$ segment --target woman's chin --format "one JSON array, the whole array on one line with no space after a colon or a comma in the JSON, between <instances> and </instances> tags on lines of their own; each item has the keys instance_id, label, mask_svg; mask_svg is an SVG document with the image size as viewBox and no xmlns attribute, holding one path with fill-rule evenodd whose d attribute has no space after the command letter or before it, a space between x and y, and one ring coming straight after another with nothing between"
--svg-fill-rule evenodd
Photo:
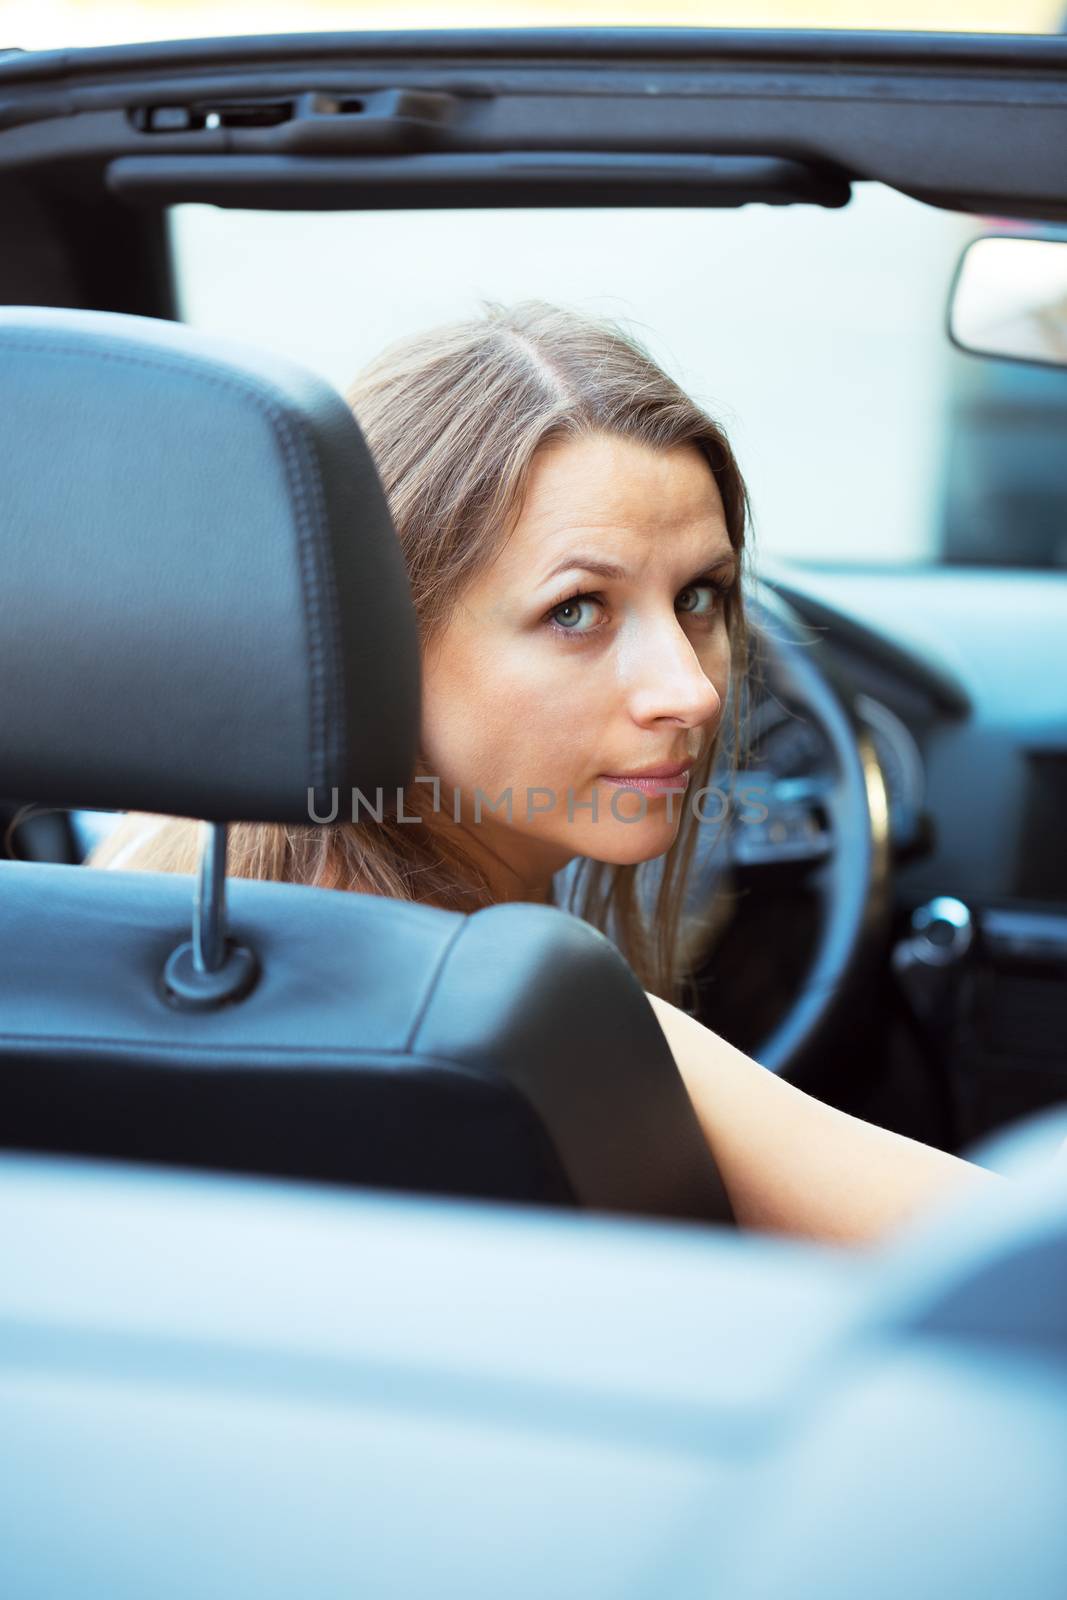
<instances>
[{"instance_id":1,"label":"woman's chin","mask_svg":"<svg viewBox=\"0 0 1067 1600\"><path fill-rule=\"evenodd\" d=\"M573 843L575 853L606 864L619 866L634 865L662 855L671 847L678 833L679 819L669 822L664 818L662 822L650 817L627 826L619 824L607 828L590 826Z\"/></svg>"}]
</instances>

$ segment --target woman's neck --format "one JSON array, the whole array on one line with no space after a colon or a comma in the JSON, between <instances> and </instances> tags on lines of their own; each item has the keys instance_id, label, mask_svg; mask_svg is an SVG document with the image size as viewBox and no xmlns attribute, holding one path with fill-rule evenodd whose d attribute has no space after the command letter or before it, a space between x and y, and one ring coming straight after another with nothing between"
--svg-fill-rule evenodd
<instances>
[{"instance_id":1,"label":"woman's neck","mask_svg":"<svg viewBox=\"0 0 1067 1600\"><path fill-rule=\"evenodd\" d=\"M528 903L552 905L552 873L526 874L519 871L483 837L475 838L471 832L464 829L463 846L488 882L494 903Z\"/></svg>"}]
</instances>

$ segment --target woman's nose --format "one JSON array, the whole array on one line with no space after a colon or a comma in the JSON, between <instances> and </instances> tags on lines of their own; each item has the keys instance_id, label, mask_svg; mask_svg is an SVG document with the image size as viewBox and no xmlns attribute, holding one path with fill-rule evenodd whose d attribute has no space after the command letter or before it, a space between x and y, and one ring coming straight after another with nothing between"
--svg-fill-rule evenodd
<instances>
[{"instance_id":1,"label":"woman's nose","mask_svg":"<svg viewBox=\"0 0 1067 1600\"><path fill-rule=\"evenodd\" d=\"M676 620L665 627L648 628L642 641L632 647L637 653L632 661L631 690L631 707L636 720L651 724L664 719L673 719L685 726L697 727L716 720L721 713L722 698L681 623Z\"/></svg>"}]
</instances>

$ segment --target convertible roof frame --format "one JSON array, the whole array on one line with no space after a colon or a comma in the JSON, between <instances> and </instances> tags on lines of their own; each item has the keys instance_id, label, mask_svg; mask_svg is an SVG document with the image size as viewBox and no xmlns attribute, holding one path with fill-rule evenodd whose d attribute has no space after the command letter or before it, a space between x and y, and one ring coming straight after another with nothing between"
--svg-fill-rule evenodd
<instances>
[{"instance_id":1,"label":"convertible roof frame","mask_svg":"<svg viewBox=\"0 0 1067 1600\"><path fill-rule=\"evenodd\" d=\"M444 204L483 203L473 158L598 155L569 174L565 187L585 193L573 203L594 204L611 160L718 157L792 162L838 183L828 203L842 204L841 181L877 180L936 206L1024 218L1067 219L1067 39L1058 37L760 31L656 28L594 28L321 34L175 42L0 57L0 171L92 162L106 173L124 161L119 187L136 188L129 162L147 157L155 163L150 185L163 200L165 164L178 180L184 160L223 170L237 157L277 164L256 203L270 203L270 185L287 182L279 162L391 158L388 189L412 186L404 205L440 205L427 159L466 156L470 171L445 184ZM195 126L198 109L247 99L305 108L273 126L228 123ZM321 110L393 91L421 91L429 109L385 114ZM340 178L332 204L381 206L383 189L354 170ZM203 165L174 187L188 190L205 181ZM699 176L688 178L693 198L667 202L701 204ZM651 167L644 174L651 192L660 186Z\"/></svg>"},{"instance_id":2,"label":"convertible roof frame","mask_svg":"<svg viewBox=\"0 0 1067 1600\"><path fill-rule=\"evenodd\" d=\"M854 182L877 181L938 208L1055 224L1067 221L1067 37L663 28L586 28L343 33L193 40L38 53L0 52L0 198L8 237L37 250L32 282L48 285L48 267L83 280L50 291L51 301L168 314L161 222L167 205L185 200L261 208L406 209L529 206L734 206L751 202L845 205ZM19 268L0 265L0 298L18 298Z\"/></svg>"}]
</instances>

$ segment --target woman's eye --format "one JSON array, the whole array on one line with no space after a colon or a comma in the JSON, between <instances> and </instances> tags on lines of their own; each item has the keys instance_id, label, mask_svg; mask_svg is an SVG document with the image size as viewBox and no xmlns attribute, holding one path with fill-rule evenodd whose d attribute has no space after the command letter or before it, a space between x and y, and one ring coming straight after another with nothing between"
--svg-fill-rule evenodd
<instances>
[{"instance_id":1,"label":"woman's eye","mask_svg":"<svg viewBox=\"0 0 1067 1600\"><path fill-rule=\"evenodd\" d=\"M704 615L710 613L714 608L719 591L716 586L708 582L687 585L681 592L681 596L698 595L699 591L704 590L708 598L706 603L701 609L696 606L685 606L681 608L691 614Z\"/></svg>"},{"instance_id":2,"label":"woman's eye","mask_svg":"<svg viewBox=\"0 0 1067 1600\"><path fill-rule=\"evenodd\" d=\"M556 631L576 637L587 637L599 630L600 624L592 622L587 626L580 625L583 609L602 605L601 599L594 594L578 593L559 603L548 615ZM679 592L678 604L684 614L702 618L710 618L715 615L718 601L725 596L726 586L713 581L704 581L688 585Z\"/></svg>"},{"instance_id":3,"label":"woman's eye","mask_svg":"<svg viewBox=\"0 0 1067 1600\"><path fill-rule=\"evenodd\" d=\"M597 604L593 597L578 595L562 602L549 614L563 631L586 633L593 630L589 628L579 628L577 624L584 606Z\"/></svg>"}]
</instances>

